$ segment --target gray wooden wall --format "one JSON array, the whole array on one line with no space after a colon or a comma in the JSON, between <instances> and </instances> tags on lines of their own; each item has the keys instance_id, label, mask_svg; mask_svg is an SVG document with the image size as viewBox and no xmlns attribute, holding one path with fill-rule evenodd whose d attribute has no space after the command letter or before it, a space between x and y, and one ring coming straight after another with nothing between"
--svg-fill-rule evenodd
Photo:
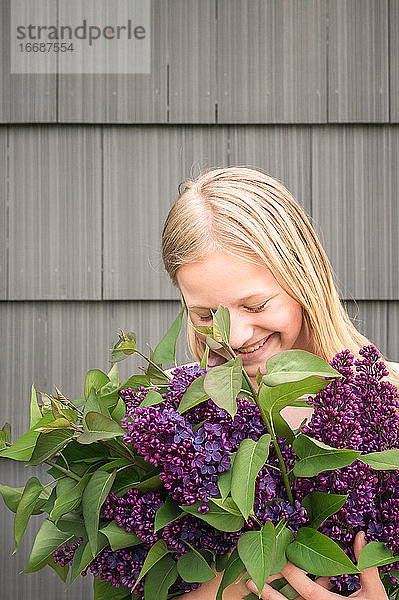
<instances>
[{"instance_id":1,"label":"gray wooden wall","mask_svg":"<svg viewBox=\"0 0 399 600\"><path fill-rule=\"evenodd\" d=\"M89 368L109 369L108 356L120 328L135 331L140 347L154 346L179 312L178 295L163 272L159 240L165 216L177 195L178 182L206 168L240 164L264 170L284 182L310 216L324 244L336 275L340 294L359 329L367 334L391 360L399 360L398 200L399 108L399 0L151 0L151 75L10 75L9 36L10 0L1 0L0 121L0 361L1 421L10 421L19 436L26 425L31 382L41 391L53 392L55 384L67 394L80 398L85 374ZM2 542L0 597L5 600L62 600L65 590L50 569L33 575L17 575L25 567L34 532L27 534L21 550L12 559L12 517L0 499ZM27 479L27 469L0 459L1 481L20 485ZM68 596L72 600L91 598L89 577L74 584ZM132 359L120 367L124 379L142 363ZM178 361L191 360L182 335Z\"/></svg>"}]
</instances>

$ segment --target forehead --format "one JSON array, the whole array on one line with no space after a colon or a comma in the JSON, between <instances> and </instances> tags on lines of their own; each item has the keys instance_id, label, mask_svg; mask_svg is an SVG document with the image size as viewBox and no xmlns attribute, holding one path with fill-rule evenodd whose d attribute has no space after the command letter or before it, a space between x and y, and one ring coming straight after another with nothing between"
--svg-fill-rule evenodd
<instances>
[{"instance_id":1,"label":"forehead","mask_svg":"<svg viewBox=\"0 0 399 600\"><path fill-rule=\"evenodd\" d=\"M265 265L253 263L246 259L222 252L218 252L203 260L187 264L180 267L177 273L177 278L180 289L188 306L210 307L238 303L256 296L260 297L272 292L279 287L271 273Z\"/></svg>"}]
</instances>

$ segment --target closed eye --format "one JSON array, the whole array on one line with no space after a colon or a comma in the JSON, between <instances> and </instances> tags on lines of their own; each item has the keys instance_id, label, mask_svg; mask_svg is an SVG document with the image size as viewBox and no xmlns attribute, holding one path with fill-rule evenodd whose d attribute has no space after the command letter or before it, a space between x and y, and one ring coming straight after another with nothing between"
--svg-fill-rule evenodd
<instances>
[{"instance_id":1,"label":"closed eye","mask_svg":"<svg viewBox=\"0 0 399 600\"><path fill-rule=\"evenodd\" d=\"M265 301L264 303L256 307L245 307L248 311L253 312L255 313L260 312L264 309L268 301ZM207 321L211 321L212 319L212 315L209 315L205 316L199 316L200 321L206 322Z\"/></svg>"}]
</instances>

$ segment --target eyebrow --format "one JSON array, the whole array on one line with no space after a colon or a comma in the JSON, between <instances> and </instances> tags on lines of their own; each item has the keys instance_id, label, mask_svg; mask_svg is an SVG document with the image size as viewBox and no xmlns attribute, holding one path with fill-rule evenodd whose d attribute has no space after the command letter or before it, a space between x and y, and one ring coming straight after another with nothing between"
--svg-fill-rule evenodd
<instances>
[{"instance_id":1,"label":"eyebrow","mask_svg":"<svg viewBox=\"0 0 399 600\"><path fill-rule=\"evenodd\" d=\"M262 296L263 297L266 295L265 292L260 291L258 292L253 293L250 295L245 297L238 301L240 303L244 303L254 298ZM211 310L215 313L217 309L204 306L201 306L193 305L188 307L190 309L202 309ZM268 300L270 299L269 297Z\"/></svg>"}]
</instances>

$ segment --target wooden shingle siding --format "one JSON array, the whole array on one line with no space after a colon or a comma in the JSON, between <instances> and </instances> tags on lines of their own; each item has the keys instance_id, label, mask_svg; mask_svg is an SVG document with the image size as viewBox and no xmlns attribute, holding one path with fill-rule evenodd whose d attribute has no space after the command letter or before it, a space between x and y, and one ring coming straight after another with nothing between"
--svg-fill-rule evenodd
<instances>
[{"instance_id":1,"label":"wooden shingle siding","mask_svg":"<svg viewBox=\"0 0 399 600\"><path fill-rule=\"evenodd\" d=\"M398 127L376 126L356 126L336 127L330 126L313 130L312 143L312 215L316 225L323 238L325 249L341 283L340 291L343 297L353 297L357 299L399 299L398 206L398 187L399 131Z\"/></svg>"},{"instance_id":2,"label":"wooden shingle siding","mask_svg":"<svg viewBox=\"0 0 399 600\"><path fill-rule=\"evenodd\" d=\"M138 347L148 356L147 342L154 349L181 309L179 295L164 272L161 254L161 232L166 215L178 194L178 183L211 168L245 164L282 180L308 214L329 257L341 296L354 323L392 361L399 361L399 175L399 2L395 0L151 0L151 72L147 74L10 74L10 0L0 1L0 362L1 422L12 422L14 440L27 426L31 383L40 391L52 393L56 384L67 396L82 397L85 373L91 368L110 369L109 354L120 329L136 332ZM58 600L65 597L64 586L50 568L31 575L17 575L25 567L41 517L27 531L17 556L9 558L14 548L12 516L0 499L0 521L3 543L0 553L1 600ZM23 485L30 474L24 465L0 459L0 482ZM78 578L68 593L68 600L89 600L92 596L92 577ZM122 382L147 363L133 356L119 365ZM185 325L178 345L177 364L194 362L187 346ZM33 474L47 482L45 469L38 467Z\"/></svg>"},{"instance_id":3,"label":"wooden shingle siding","mask_svg":"<svg viewBox=\"0 0 399 600\"><path fill-rule=\"evenodd\" d=\"M389 82L388 67L389 63L388 26L388 0L328 0L329 33L328 40L328 122L389 122Z\"/></svg>"},{"instance_id":4,"label":"wooden shingle siding","mask_svg":"<svg viewBox=\"0 0 399 600\"><path fill-rule=\"evenodd\" d=\"M390 59L389 63L390 69L389 73L390 95L390 122L395 123L399 123L399 2L396 0L390 0L389 7L389 29L388 33L390 42Z\"/></svg>"},{"instance_id":5,"label":"wooden shingle siding","mask_svg":"<svg viewBox=\"0 0 399 600\"><path fill-rule=\"evenodd\" d=\"M11 0L1 0L0 5L0 32L1 36L0 69L0 123L56 122L57 118L57 85L56 74L11 74L10 39L10 14ZM41 11L45 11L45 1L41 6Z\"/></svg>"},{"instance_id":6,"label":"wooden shingle siding","mask_svg":"<svg viewBox=\"0 0 399 600\"><path fill-rule=\"evenodd\" d=\"M217 48L218 98L218 123L310 123L326 122L327 117L327 90L326 67L327 6L324 0L218 0L218 44Z\"/></svg>"},{"instance_id":7,"label":"wooden shingle siding","mask_svg":"<svg viewBox=\"0 0 399 600\"><path fill-rule=\"evenodd\" d=\"M245 165L251 168L259 169L278 179L285 185L308 214L311 212L311 128L304 126L233 126L229 126L229 165Z\"/></svg>"},{"instance_id":8,"label":"wooden shingle siding","mask_svg":"<svg viewBox=\"0 0 399 600\"><path fill-rule=\"evenodd\" d=\"M117 127L104 129L104 299L174 299L178 296L164 271L160 249L162 226L169 210L178 193L177 186L182 179L217 164L227 165L227 140L224 128L137 126L133 128Z\"/></svg>"},{"instance_id":9,"label":"wooden shingle siding","mask_svg":"<svg viewBox=\"0 0 399 600\"><path fill-rule=\"evenodd\" d=\"M216 4L214 0L176 0L168 3L167 27L168 31L168 122L173 123L212 123L216 122L215 113L217 76L216 69L217 44L216 19Z\"/></svg>"},{"instance_id":10,"label":"wooden shingle siding","mask_svg":"<svg viewBox=\"0 0 399 600\"><path fill-rule=\"evenodd\" d=\"M101 180L101 129L92 126L81 128L61 128L50 126L34 127L12 127L9 131L9 299L19 300L26 299L101 299L101 231L102 213Z\"/></svg>"},{"instance_id":11,"label":"wooden shingle siding","mask_svg":"<svg viewBox=\"0 0 399 600\"><path fill-rule=\"evenodd\" d=\"M167 23L169 2L164 0L151 0L151 74L140 73L134 74L62 74L58 75L59 83L59 122L66 123L166 123L168 119L167 79L168 61L168 30Z\"/></svg>"},{"instance_id":12,"label":"wooden shingle siding","mask_svg":"<svg viewBox=\"0 0 399 600\"><path fill-rule=\"evenodd\" d=\"M7 224L8 219L7 216L8 183L7 173L8 155L7 157L8 149L7 141L8 131L7 127L0 127L0 300L3 300L7 298L7 237L8 239Z\"/></svg>"}]
</instances>

